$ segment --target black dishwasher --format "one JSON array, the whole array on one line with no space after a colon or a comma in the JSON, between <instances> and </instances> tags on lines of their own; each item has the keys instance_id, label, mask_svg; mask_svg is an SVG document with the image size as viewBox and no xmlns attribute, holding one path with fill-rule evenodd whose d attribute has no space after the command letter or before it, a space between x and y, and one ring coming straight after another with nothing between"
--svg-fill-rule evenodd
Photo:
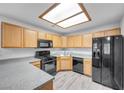
<instances>
[{"instance_id":1,"label":"black dishwasher","mask_svg":"<svg viewBox=\"0 0 124 93\"><path fill-rule=\"evenodd\" d=\"M78 73L83 74L83 58L75 57L73 57L73 71Z\"/></svg>"}]
</instances>

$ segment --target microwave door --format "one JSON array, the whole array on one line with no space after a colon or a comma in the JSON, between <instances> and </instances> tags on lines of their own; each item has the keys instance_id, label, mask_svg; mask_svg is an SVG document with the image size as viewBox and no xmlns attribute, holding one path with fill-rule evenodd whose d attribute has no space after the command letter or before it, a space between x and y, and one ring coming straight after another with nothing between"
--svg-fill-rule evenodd
<instances>
[{"instance_id":1,"label":"microwave door","mask_svg":"<svg viewBox=\"0 0 124 93\"><path fill-rule=\"evenodd\" d=\"M49 44L44 42L40 42L40 48L48 48L49 46Z\"/></svg>"},{"instance_id":2,"label":"microwave door","mask_svg":"<svg viewBox=\"0 0 124 93\"><path fill-rule=\"evenodd\" d=\"M38 43L38 47L41 48L49 48L53 47L53 45L52 41L48 40L39 40Z\"/></svg>"}]
</instances>

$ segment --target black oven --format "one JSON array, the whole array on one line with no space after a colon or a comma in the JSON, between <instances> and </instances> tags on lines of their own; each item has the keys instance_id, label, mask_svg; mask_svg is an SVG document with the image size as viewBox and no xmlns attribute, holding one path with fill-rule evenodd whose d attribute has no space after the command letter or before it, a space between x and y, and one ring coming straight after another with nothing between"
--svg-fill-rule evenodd
<instances>
[{"instance_id":1,"label":"black oven","mask_svg":"<svg viewBox=\"0 0 124 93\"><path fill-rule=\"evenodd\" d=\"M48 73L52 75L55 75L56 73L56 57L52 56L50 56L50 51L36 51L35 57L41 59L40 66L41 69Z\"/></svg>"},{"instance_id":2,"label":"black oven","mask_svg":"<svg viewBox=\"0 0 124 93\"><path fill-rule=\"evenodd\" d=\"M52 40L45 40L42 39L38 40L38 48L52 48L53 47L53 43Z\"/></svg>"},{"instance_id":3,"label":"black oven","mask_svg":"<svg viewBox=\"0 0 124 93\"><path fill-rule=\"evenodd\" d=\"M41 69L48 73L52 75L55 75L56 73L56 60L52 59L54 60L45 61L41 61Z\"/></svg>"}]
</instances>

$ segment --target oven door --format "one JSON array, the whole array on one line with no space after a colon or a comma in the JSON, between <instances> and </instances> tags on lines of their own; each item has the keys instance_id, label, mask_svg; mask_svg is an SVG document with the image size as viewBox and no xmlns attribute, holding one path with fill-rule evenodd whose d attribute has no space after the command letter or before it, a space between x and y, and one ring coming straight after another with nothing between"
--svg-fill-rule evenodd
<instances>
[{"instance_id":1,"label":"oven door","mask_svg":"<svg viewBox=\"0 0 124 93\"><path fill-rule=\"evenodd\" d=\"M56 62L55 61L51 61L49 62L43 63L42 66L42 70L43 70L48 73L52 75L55 75L56 73Z\"/></svg>"},{"instance_id":2,"label":"oven door","mask_svg":"<svg viewBox=\"0 0 124 93\"><path fill-rule=\"evenodd\" d=\"M52 48L53 46L53 42L50 40L38 40L38 48Z\"/></svg>"}]
</instances>

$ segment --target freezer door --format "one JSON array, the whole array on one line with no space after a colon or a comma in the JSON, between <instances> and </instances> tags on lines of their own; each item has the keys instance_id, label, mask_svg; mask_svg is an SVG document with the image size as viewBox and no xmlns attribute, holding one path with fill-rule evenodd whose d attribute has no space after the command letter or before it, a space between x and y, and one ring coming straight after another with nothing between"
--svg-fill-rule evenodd
<instances>
[{"instance_id":1,"label":"freezer door","mask_svg":"<svg viewBox=\"0 0 124 93\"><path fill-rule=\"evenodd\" d=\"M93 41L92 54L92 80L96 82L101 83L101 46L102 42L101 44L101 38L94 38Z\"/></svg>"},{"instance_id":2,"label":"freezer door","mask_svg":"<svg viewBox=\"0 0 124 93\"><path fill-rule=\"evenodd\" d=\"M113 52L114 54L113 50L114 46L113 37L106 37L102 39L102 84L113 88L113 76L114 62L113 57L114 59Z\"/></svg>"},{"instance_id":3,"label":"freezer door","mask_svg":"<svg viewBox=\"0 0 124 93\"><path fill-rule=\"evenodd\" d=\"M122 88L123 80L123 65L122 61L123 63L122 57L123 59L123 40L122 36L118 36L114 38L114 78L115 84L116 84L118 89L122 89L123 87Z\"/></svg>"}]
</instances>

